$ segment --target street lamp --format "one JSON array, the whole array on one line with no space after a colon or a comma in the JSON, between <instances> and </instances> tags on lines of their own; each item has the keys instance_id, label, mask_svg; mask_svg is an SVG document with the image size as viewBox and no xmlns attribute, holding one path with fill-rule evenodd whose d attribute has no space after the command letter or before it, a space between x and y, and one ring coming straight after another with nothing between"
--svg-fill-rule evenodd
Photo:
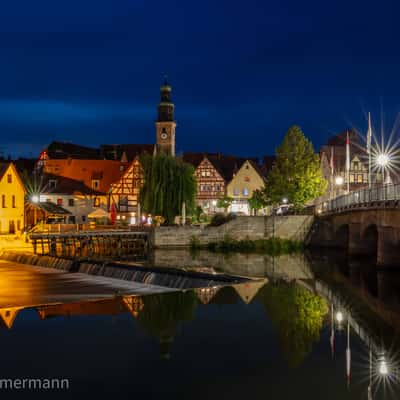
<instances>
[{"instance_id":1,"label":"street lamp","mask_svg":"<svg viewBox=\"0 0 400 400\"><path fill-rule=\"evenodd\" d=\"M385 170L388 165L390 161L390 158L388 154L384 153L379 153L376 158L376 163L382 170L382 183L385 184Z\"/></svg>"},{"instance_id":2,"label":"street lamp","mask_svg":"<svg viewBox=\"0 0 400 400\"><path fill-rule=\"evenodd\" d=\"M38 195L32 195L31 197L31 201L34 203L39 203L40 198L39 197Z\"/></svg>"},{"instance_id":3,"label":"street lamp","mask_svg":"<svg viewBox=\"0 0 400 400\"><path fill-rule=\"evenodd\" d=\"M284 204L287 204L288 202L288 200L285 196L282 200L283 205Z\"/></svg>"},{"instance_id":4,"label":"street lamp","mask_svg":"<svg viewBox=\"0 0 400 400\"><path fill-rule=\"evenodd\" d=\"M343 185L344 181L343 177L341 176L337 176L335 179L335 185L341 187L339 186Z\"/></svg>"}]
</instances>

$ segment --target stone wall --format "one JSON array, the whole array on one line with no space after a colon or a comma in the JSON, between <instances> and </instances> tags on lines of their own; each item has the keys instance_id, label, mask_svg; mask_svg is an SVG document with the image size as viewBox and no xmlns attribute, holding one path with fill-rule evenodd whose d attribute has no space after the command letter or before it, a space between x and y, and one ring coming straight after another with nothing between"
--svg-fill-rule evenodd
<instances>
[{"instance_id":1,"label":"stone wall","mask_svg":"<svg viewBox=\"0 0 400 400\"><path fill-rule=\"evenodd\" d=\"M227 236L237 240L242 240L246 239L255 240L274 237L303 241L311 228L313 221L313 216L269 216L239 217L225 224L218 227L213 227L209 226L203 227L192 226L166 227L158 227L154 229L151 238L152 245L157 248L170 247L186 247L190 245L192 237L196 237L200 244L206 244L221 241Z\"/></svg>"},{"instance_id":2,"label":"stone wall","mask_svg":"<svg viewBox=\"0 0 400 400\"><path fill-rule=\"evenodd\" d=\"M175 268L201 271L210 273L217 272L223 272L228 274L256 278L262 278L266 277L293 280L314 278L309 262L303 253L298 254L284 255L277 257L261 254L249 254L233 253L227 254L215 253L207 251L201 251L193 253L186 249L156 249L151 256L151 265L156 267Z\"/></svg>"}]
</instances>

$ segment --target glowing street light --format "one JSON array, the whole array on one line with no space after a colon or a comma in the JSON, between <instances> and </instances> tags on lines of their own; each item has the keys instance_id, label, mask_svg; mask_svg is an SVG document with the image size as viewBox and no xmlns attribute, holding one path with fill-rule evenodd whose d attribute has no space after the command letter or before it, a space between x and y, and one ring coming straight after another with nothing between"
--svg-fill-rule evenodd
<instances>
[{"instance_id":1,"label":"glowing street light","mask_svg":"<svg viewBox=\"0 0 400 400\"><path fill-rule=\"evenodd\" d=\"M390 162L390 158L388 154L386 153L378 153L376 157L376 163L382 170L382 183L385 184L385 170L388 166Z\"/></svg>"},{"instance_id":2,"label":"glowing street light","mask_svg":"<svg viewBox=\"0 0 400 400\"><path fill-rule=\"evenodd\" d=\"M337 321L339 324L343 321L344 317L342 312L340 311L337 312L335 317Z\"/></svg>"},{"instance_id":3,"label":"glowing street light","mask_svg":"<svg viewBox=\"0 0 400 400\"><path fill-rule=\"evenodd\" d=\"M389 155L384 153L380 153L382 154L378 154L376 158L376 162L379 166L383 167L383 168L387 166L390 160Z\"/></svg>"},{"instance_id":4,"label":"glowing street light","mask_svg":"<svg viewBox=\"0 0 400 400\"><path fill-rule=\"evenodd\" d=\"M343 185L344 181L343 177L341 176L337 176L335 179L335 183L338 187L339 186Z\"/></svg>"},{"instance_id":5,"label":"glowing street light","mask_svg":"<svg viewBox=\"0 0 400 400\"><path fill-rule=\"evenodd\" d=\"M31 197L31 201L34 203L39 203L40 198L39 197L38 195L32 195Z\"/></svg>"},{"instance_id":6,"label":"glowing street light","mask_svg":"<svg viewBox=\"0 0 400 400\"><path fill-rule=\"evenodd\" d=\"M285 204L289 203L288 202L288 200L286 197L282 199L282 203Z\"/></svg>"}]
</instances>

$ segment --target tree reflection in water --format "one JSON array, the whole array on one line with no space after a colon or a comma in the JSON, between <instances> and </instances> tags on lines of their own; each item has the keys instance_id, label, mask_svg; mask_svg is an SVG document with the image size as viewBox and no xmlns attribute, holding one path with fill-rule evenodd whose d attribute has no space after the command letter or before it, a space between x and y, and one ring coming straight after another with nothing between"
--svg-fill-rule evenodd
<instances>
[{"instance_id":1,"label":"tree reflection in water","mask_svg":"<svg viewBox=\"0 0 400 400\"><path fill-rule=\"evenodd\" d=\"M313 344L319 341L321 328L322 328L324 318L328 311L328 306L325 300L321 297L310 292L294 283L281 282L276 284L272 283L264 287L260 293L260 299L264 306L273 325L277 329L282 350L288 362L289 366L296 367L300 365L308 354L311 352Z\"/></svg>"},{"instance_id":2,"label":"tree reflection in water","mask_svg":"<svg viewBox=\"0 0 400 400\"><path fill-rule=\"evenodd\" d=\"M194 320L195 310L198 302L196 295L192 290L186 292L176 292L159 295L152 295L143 297L144 306L142 312L139 313L138 320L139 325L149 334L157 338L160 344L160 357L167 359L170 357L170 347L178 328L179 322Z\"/></svg>"}]
</instances>

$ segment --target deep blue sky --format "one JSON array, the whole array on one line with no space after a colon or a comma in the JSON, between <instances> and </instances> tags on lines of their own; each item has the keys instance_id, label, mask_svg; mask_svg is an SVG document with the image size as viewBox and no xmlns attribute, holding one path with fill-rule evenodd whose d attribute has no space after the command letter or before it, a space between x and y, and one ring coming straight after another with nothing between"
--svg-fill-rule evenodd
<instances>
[{"instance_id":1,"label":"deep blue sky","mask_svg":"<svg viewBox=\"0 0 400 400\"><path fill-rule=\"evenodd\" d=\"M160 1L142 0L14 0L0 2L0 144L6 153L36 156L39 150L54 139L90 145L105 143L154 143L154 122L162 77L165 71L173 87L177 123L177 150L218 151L243 155L259 155L273 152L290 125L299 124L318 148L331 134L342 130L350 124L365 128L365 111L371 110L378 119L382 103L390 125L399 109L400 77L399 27L400 7L395 1L353 1L245 0Z\"/></svg>"}]
</instances>

